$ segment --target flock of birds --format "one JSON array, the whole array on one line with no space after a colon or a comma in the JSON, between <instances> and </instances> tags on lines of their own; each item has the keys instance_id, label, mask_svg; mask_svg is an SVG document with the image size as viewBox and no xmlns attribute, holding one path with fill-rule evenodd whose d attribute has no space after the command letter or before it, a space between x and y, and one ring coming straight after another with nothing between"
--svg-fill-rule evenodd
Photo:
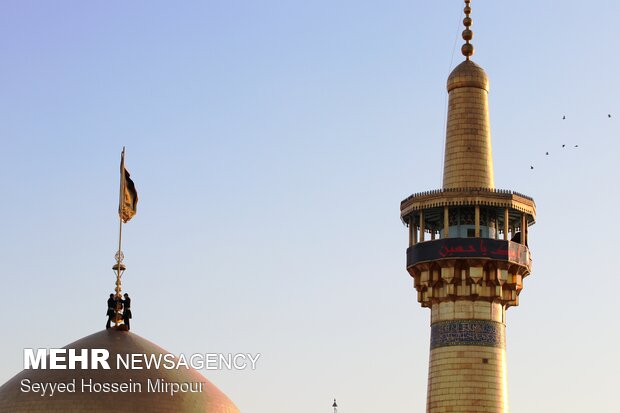
<instances>
[{"instance_id":1,"label":"flock of birds","mask_svg":"<svg viewBox=\"0 0 620 413\"><path fill-rule=\"evenodd\" d=\"M550 152L548 151L546 151L545 155L548 156L550 155ZM566 144L562 144L561 148L566 148ZM530 170L533 170L534 168L534 166L532 165L530 165ZM563 115L562 120L566 120L566 115ZM607 114L608 118L611 118L612 116L611 114ZM576 144L575 146L574 144L574 148L578 148L580 146Z\"/></svg>"}]
</instances>

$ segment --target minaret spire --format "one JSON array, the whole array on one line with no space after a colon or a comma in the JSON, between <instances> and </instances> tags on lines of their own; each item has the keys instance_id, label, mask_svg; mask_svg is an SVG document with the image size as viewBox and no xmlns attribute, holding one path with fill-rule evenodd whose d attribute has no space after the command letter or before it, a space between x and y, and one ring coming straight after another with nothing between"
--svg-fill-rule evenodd
<instances>
[{"instance_id":1,"label":"minaret spire","mask_svg":"<svg viewBox=\"0 0 620 413\"><path fill-rule=\"evenodd\" d=\"M470 60L470 58L474 53L474 46L470 42L473 37L473 32L470 28L473 22L470 16L471 12L471 8L470 6L471 0L465 0L465 5L464 12L466 16L463 21L465 29L462 33L463 38L466 42L461 49L462 54L466 57L466 60Z\"/></svg>"},{"instance_id":2,"label":"minaret spire","mask_svg":"<svg viewBox=\"0 0 620 413\"><path fill-rule=\"evenodd\" d=\"M334 397L334 401L332 406L334 410L334 413L337 413L337 410L338 406L335 398Z\"/></svg>"},{"instance_id":3,"label":"minaret spire","mask_svg":"<svg viewBox=\"0 0 620 413\"><path fill-rule=\"evenodd\" d=\"M494 175L492 153L490 120L488 102L489 82L488 77L483 68L469 59L474 53L474 47L470 42L473 37L470 0L465 0L465 17L463 21L465 28L462 34L463 38L466 42L461 49L466 59L455 68L449 76L447 83L447 89L449 97L444 164L443 183L443 188L494 188Z\"/></svg>"}]
</instances>

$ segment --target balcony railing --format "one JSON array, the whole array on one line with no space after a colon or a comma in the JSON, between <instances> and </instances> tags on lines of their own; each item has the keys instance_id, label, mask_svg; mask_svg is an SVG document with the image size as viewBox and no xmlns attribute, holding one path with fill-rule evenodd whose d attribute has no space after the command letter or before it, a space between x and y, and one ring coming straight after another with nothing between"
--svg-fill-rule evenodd
<instances>
[{"instance_id":1,"label":"balcony railing","mask_svg":"<svg viewBox=\"0 0 620 413\"><path fill-rule=\"evenodd\" d=\"M514 195L528 200L533 202L533 198L515 191L502 189L490 188L441 188L443 189L438 189L415 193L403 200L401 203L402 204L407 202L414 198L425 196L437 195L446 193L454 193L475 191L482 192L499 194L504 195Z\"/></svg>"}]
</instances>

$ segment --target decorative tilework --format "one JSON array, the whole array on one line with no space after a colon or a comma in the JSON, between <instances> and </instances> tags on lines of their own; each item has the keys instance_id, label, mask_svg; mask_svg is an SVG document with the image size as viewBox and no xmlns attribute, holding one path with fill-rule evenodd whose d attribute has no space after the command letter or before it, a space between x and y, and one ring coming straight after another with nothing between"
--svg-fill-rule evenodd
<instances>
[{"instance_id":1,"label":"decorative tilework","mask_svg":"<svg viewBox=\"0 0 620 413\"><path fill-rule=\"evenodd\" d=\"M505 325L494 321L478 320L450 320L436 323L431 326L431 349L447 346L466 345L494 347L505 348Z\"/></svg>"}]
</instances>

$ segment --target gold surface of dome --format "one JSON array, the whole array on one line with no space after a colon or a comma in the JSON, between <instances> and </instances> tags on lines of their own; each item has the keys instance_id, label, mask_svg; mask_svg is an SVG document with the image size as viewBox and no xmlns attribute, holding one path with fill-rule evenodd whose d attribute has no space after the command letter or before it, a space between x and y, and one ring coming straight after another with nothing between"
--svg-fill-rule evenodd
<instances>
[{"instance_id":1,"label":"gold surface of dome","mask_svg":"<svg viewBox=\"0 0 620 413\"><path fill-rule=\"evenodd\" d=\"M153 343L133 333L111 329L98 332L71 343L63 348L70 349L107 349L110 354L110 369L88 369L60 370L38 369L24 370L0 387L0 412L23 413L37 413L41 412L58 413L75 413L92 412L96 413L129 412L164 413L239 413L238 409L230 399L196 370L183 368L175 369L116 369L116 354L168 354L165 350ZM73 393L56 393L50 397L31 392L22 392L20 382L26 378L34 382L55 383L69 383L75 378L78 383L83 379L101 383L117 383L138 382L142 383L142 392L102 393L77 391ZM155 380L162 379L169 383L175 382L184 383L204 383L202 392L171 393L146 392L147 379Z\"/></svg>"}]
</instances>

